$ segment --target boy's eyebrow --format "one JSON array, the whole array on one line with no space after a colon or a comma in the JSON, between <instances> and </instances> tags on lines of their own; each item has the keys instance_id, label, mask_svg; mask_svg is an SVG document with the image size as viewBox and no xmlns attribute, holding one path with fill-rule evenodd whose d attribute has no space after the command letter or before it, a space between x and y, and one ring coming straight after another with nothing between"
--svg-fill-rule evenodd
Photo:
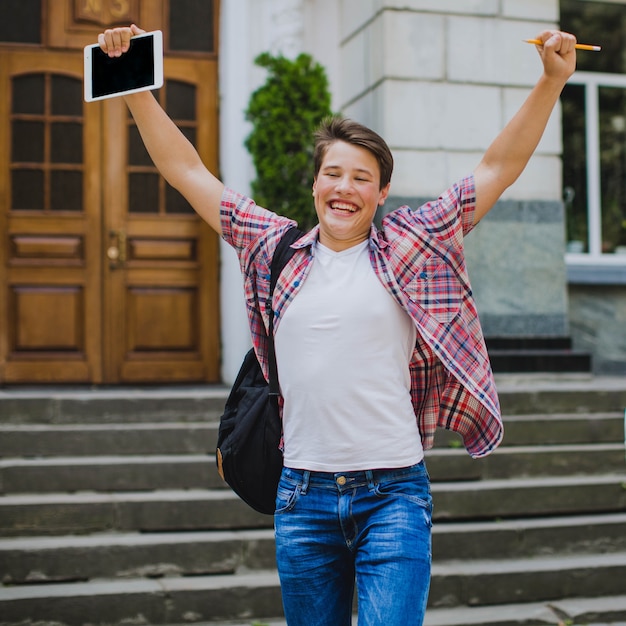
<instances>
[{"instance_id":1,"label":"boy's eyebrow","mask_svg":"<svg viewBox=\"0 0 626 626\"><path fill-rule=\"evenodd\" d=\"M374 176L373 175L372 171L366 168L352 168L352 170L350 171L362 173L372 176ZM342 166L333 164L328 164L322 167L323 171L331 169L342 169Z\"/></svg>"}]
</instances>

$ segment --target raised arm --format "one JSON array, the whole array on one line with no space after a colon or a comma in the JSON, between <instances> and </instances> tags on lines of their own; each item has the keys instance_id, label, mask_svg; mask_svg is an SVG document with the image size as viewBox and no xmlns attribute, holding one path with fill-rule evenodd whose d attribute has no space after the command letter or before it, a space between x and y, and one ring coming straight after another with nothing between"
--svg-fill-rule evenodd
<instances>
[{"instance_id":1,"label":"raised arm","mask_svg":"<svg viewBox=\"0 0 626 626\"><path fill-rule=\"evenodd\" d=\"M537 37L543 42L543 46L536 46L544 66L542 75L522 106L489 147L474 172L476 185L477 206L475 216L476 223L491 209L505 189L515 182L526 166L542 136L554 107L567 81L575 69L576 62L575 39L573 35L557 31L545 31Z\"/></svg>"},{"instance_id":2,"label":"raised arm","mask_svg":"<svg viewBox=\"0 0 626 626\"><path fill-rule=\"evenodd\" d=\"M168 182L184 196L200 216L215 230L221 234L220 217L220 207L221 197L224 186L204 165L195 149L167 115L150 92L141 92L125 96L125 101L136 123L146 148L156 167ZM107 30L99 35L98 42L103 51L112 57L120 56L129 50L131 36L145 32L133 24L132 26Z\"/></svg>"}]
</instances>

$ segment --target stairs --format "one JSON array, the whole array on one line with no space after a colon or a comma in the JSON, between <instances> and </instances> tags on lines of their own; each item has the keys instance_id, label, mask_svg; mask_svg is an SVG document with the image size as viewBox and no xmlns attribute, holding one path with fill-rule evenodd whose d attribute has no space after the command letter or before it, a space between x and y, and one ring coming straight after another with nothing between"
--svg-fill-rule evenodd
<instances>
[{"instance_id":1,"label":"stairs","mask_svg":"<svg viewBox=\"0 0 626 626\"><path fill-rule=\"evenodd\" d=\"M207 452L214 449L217 424L227 390L217 388L108 390L0 390L0 626L82 625L281 624L280 590L274 566L272 519L251 510L224 487ZM434 498L433 573L427 626L577 624L626 624L626 469L624 443L625 380L580 376L543 378L509 375L498 380L506 430L505 443L496 453L480 461L470 460L454 435L442 431L427 458Z\"/></svg>"},{"instance_id":2,"label":"stairs","mask_svg":"<svg viewBox=\"0 0 626 626\"><path fill-rule=\"evenodd\" d=\"M486 344L494 373L527 373L540 372L563 373L590 373L592 369L592 360L591 353L573 350L571 337L486 337Z\"/></svg>"}]
</instances>

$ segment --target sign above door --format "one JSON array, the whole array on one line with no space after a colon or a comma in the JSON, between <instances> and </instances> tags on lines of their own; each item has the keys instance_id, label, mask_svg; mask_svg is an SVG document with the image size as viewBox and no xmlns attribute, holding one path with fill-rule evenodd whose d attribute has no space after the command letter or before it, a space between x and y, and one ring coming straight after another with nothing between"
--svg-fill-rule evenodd
<instances>
[{"instance_id":1,"label":"sign above door","mask_svg":"<svg viewBox=\"0 0 626 626\"><path fill-rule=\"evenodd\" d=\"M128 24L141 21L139 12L140 4L139 0L74 0L73 7L74 18L76 22L86 22L96 24L103 27L119 23Z\"/></svg>"}]
</instances>

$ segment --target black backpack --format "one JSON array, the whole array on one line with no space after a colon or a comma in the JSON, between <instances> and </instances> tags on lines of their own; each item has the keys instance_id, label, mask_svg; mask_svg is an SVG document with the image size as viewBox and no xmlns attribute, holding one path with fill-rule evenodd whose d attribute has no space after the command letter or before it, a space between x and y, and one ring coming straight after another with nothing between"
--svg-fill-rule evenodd
<instances>
[{"instance_id":1,"label":"black backpack","mask_svg":"<svg viewBox=\"0 0 626 626\"><path fill-rule=\"evenodd\" d=\"M282 434L282 424L278 407L279 389L273 337L273 312L270 311L269 334L268 338L269 384L265 379L253 348L248 351L228 397L219 427L216 454L217 467L221 476L239 497L255 510L267 514L274 514L277 488L283 465L283 456L279 447ZM270 289L266 307L271 309L273 292L279 275L295 251L290 245L304 234L295 227L285 233L277 246L271 265Z\"/></svg>"}]
</instances>

